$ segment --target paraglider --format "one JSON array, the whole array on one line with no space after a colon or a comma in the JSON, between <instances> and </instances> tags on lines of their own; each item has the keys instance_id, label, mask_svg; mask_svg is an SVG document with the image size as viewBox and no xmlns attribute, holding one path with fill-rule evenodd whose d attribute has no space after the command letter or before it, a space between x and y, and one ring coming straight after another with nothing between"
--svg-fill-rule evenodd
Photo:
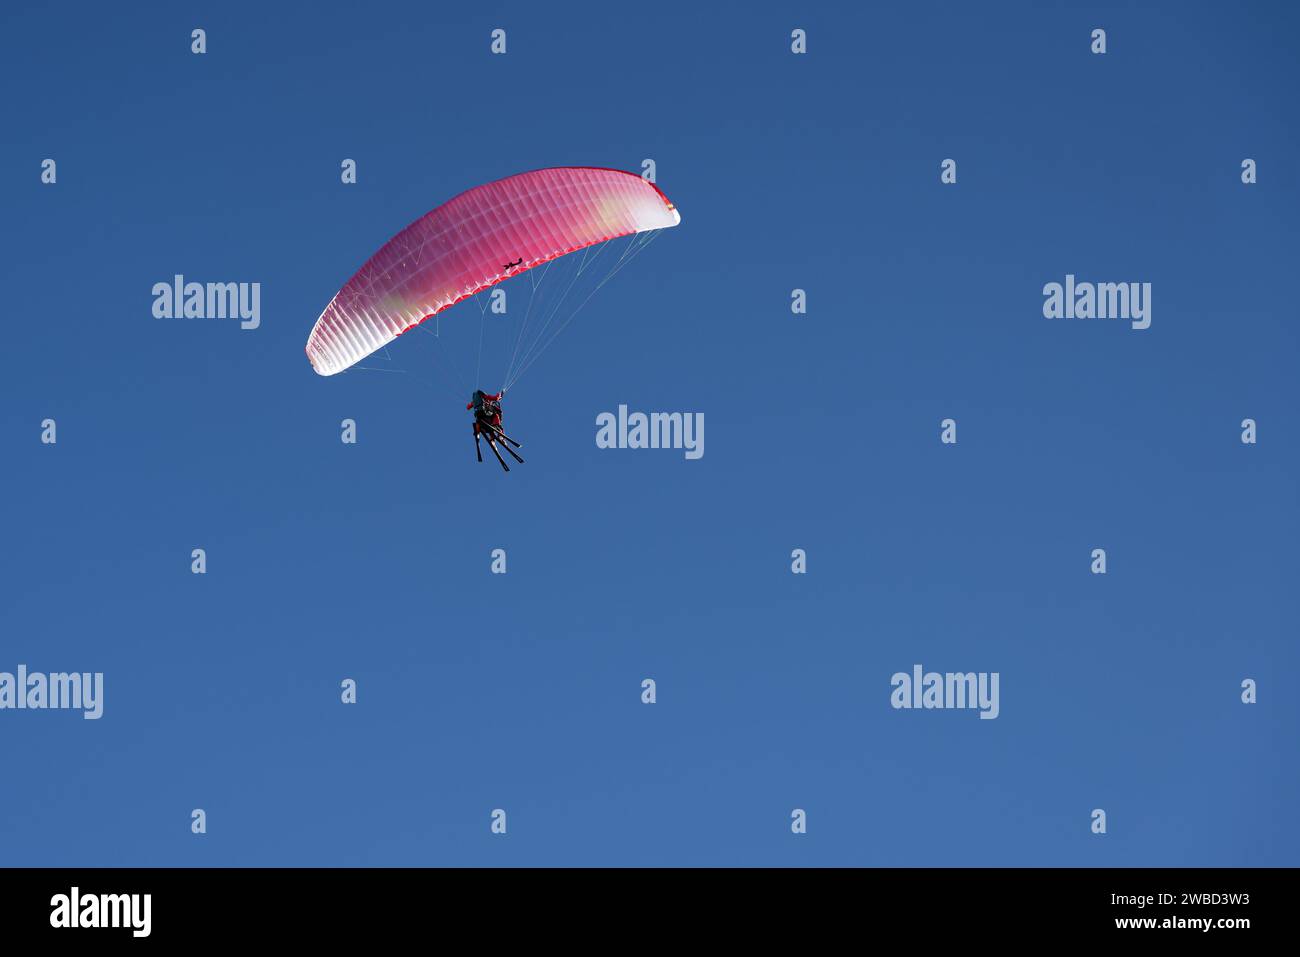
<instances>
[{"instance_id":1,"label":"paraglider","mask_svg":"<svg viewBox=\"0 0 1300 957\"><path fill-rule=\"evenodd\" d=\"M518 463L523 464L524 460L510 446L521 447L520 443L504 433L502 426L502 416L501 401L505 393L505 389L494 395L485 394L481 389L475 391L465 409L474 411L473 431L478 461L483 462L480 443L480 436L484 437L504 470L509 472L509 466L501 456L496 444L497 440Z\"/></svg>"},{"instance_id":2,"label":"paraglider","mask_svg":"<svg viewBox=\"0 0 1300 957\"><path fill-rule=\"evenodd\" d=\"M483 290L543 266L543 280L553 261L579 251L583 253L574 278L587 269L590 247L601 247L590 257L593 263L611 240L632 236L620 257L590 293L594 293L664 229L681 223L675 206L656 185L633 173L601 167L558 167L522 173L470 189L432 210L394 236L337 292L316 320L305 347L313 369L324 377L344 372L427 320ZM516 443L500 429L499 398L542 354L588 300L590 295L557 324L556 316L573 283L568 284L531 342L526 338L533 302L531 295L497 395L475 392L497 406L495 413L475 414L474 439L486 438L505 469L498 443L519 461ZM533 275L533 294L542 282Z\"/></svg>"}]
</instances>

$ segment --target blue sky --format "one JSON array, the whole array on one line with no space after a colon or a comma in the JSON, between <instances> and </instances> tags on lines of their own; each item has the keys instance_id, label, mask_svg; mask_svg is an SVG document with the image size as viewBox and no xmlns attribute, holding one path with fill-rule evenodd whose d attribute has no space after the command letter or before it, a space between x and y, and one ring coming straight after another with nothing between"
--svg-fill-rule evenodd
<instances>
[{"instance_id":1,"label":"blue sky","mask_svg":"<svg viewBox=\"0 0 1300 957\"><path fill-rule=\"evenodd\" d=\"M0 167L10 359L0 392L4 472L0 670L104 671L105 715L1 711L0 863L19 865L1296 865L1297 857L1296 447L1295 296L1296 9L1286 4L807 4L171 4L3 9L0 69L8 95ZM638 169L647 156L683 218L597 296L510 395L506 415L529 461L508 474L474 460L462 399L436 385L427 341L399 339L390 360L409 374L316 377L302 352L311 324L341 283L396 230L467 187L553 164ZM152 285L174 276L262 283L262 327L152 318ZM1065 277L1153 283L1153 326L1044 320L1041 288ZM1002 713L892 710L889 677L918 663L938 671L998 671ZM595 416L617 408L705 413L706 455L596 448ZM338 703L342 678L359 681L359 704ZM1108 549L1108 575L1088 573L1094 547ZM488 54L492 28L507 29L508 54ZM491 809L508 811L509 834L489 834ZM939 184L940 161L958 160L958 185ZM791 289L808 290L808 315L790 314ZM507 549L508 574L489 574L491 549ZM1088 52L1093 27L1108 30L1108 54ZM958 420L958 445L939 444L944 417ZM356 186L338 183L343 158L359 162ZM208 574L189 574L193 547L207 549ZM43 418L58 420L58 445L39 443ZM788 51L794 27L808 30L808 55ZM1244 417L1259 421L1258 445L1239 442ZM358 444L339 442L340 419L358 421ZM189 53L192 28L207 29L208 54ZM791 549L807 549L808 574L790 574ZM1259 704L1239 703L1245 677L1259 681ZM1259 184L1240 184L1243 158L1259 162ZM808 811L808 834L790 834L791 809ZM191 809L208 812L208 834L189 833ZM1090 810L1107 811L1108 834L1089 833ZM658 681L658 704L640 704L644 677ZM40 184L44 158L57 159L58 184ZM480 320L470 302L443 317Z\"/></svg>"}]
</instances>

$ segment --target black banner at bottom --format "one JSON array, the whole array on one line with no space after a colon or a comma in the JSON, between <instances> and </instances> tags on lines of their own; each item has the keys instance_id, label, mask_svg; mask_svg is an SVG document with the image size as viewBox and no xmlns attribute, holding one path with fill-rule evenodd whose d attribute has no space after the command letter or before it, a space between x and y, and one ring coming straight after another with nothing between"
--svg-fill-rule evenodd
<instances>
[{"instance_id":1,"label":"black banner at bottom","mask_svg":"<svg viewBox=\"0 0 1300 957\"><path fill-rule=\"evenodd\" d=\"M460 933L480 934L485 945L595 942L604 946L700 943L705 940L814 943L845 934L856 940L911 938L921 947L937 941L1068 940L1100 937L1181 945L1200 939L1226 944L1285 929L1281 911L1294 871L1274 869L481 869L0 869L0 922L7 942L36 939L93 946L151 940L171 945L286 941L323 944L372 943L432 934L450 943Z\"/></svg>"}]
</instances>

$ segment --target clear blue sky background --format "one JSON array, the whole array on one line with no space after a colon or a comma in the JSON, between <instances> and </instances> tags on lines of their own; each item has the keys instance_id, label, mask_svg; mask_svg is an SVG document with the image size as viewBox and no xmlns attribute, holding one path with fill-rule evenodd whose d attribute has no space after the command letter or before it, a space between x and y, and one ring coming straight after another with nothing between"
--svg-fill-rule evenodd
<instances>
[{"instance_id":1,"label":"clear blue sky background","mask_svg":"<svg viewBox=\"0 0 1300 957\"><path fill-rule=\"evenodd\" d=\"M4 477L0 669L104 671L107 711L98 723L60 712L1 712L0 864L1297 865L1298 857L1296 296L1297 12L1293 4L563 4L221 4L3 6L0 73L6 93L0 168L7 361L0 390ZM312 321L343 281L396 230L466 187L527 169L568 163L638 169L647 156L684 217L605 289L511 395L507 414L529 460L510 474L474 461L463 404L412 375L315 376L302 353ZM1065 276L1154 283L1152 327L1043 320L1041 287ZM913 666L1001 672L1001 716L891 710L889 678ZM263 283L262 328L153 319L151 286L172 277ZM706 413L706 456L597 449L594 416L618 406ZM431 377L426 342L398 340L392 363ZM489 55L489 30L507 28L509 54ZM1090 55L1089 30L1108 29L1110 53ZM342 678L360 681L360 704L339 704ZM1109 575L1088 573L1092 548L1109 550ZM940 419L959 421L959 445L939 444ZM1260 184L1240 185L1242 158L1260 162ZM939 185L940 161L959 161L958 186ZM39 444L42 418L58 419L58 446ZM507 809L509 835L489 834L489 811ZM1238 441L1243 417L1259 420L1258 446ZM359 185L338 183L343 158L359 161ZM189 574L191 548L207 549L209 574ZM339 443L341 418L359 421L359 444ZM1259 680L1260 704L1239 703L1244 677ZM809 31L808 55L788 52L793 27ZM808 289L808 316L789 312L792 288ZM508 575L488 573L494 547L508 549ZM209 31L205 57L188 52L193 27ZM39 184L43 158L58 160L58 185ZM190 834L191 809L208 811L209 834ZM794 807L808 810L809 834L789 833ZM808 575L789 573L794 547L808 550ZM642 678L658 680L658 704L640 704ZM1095 807L1110 815L1105 837L1088 832Z\"/></svg>"}]
</instances>

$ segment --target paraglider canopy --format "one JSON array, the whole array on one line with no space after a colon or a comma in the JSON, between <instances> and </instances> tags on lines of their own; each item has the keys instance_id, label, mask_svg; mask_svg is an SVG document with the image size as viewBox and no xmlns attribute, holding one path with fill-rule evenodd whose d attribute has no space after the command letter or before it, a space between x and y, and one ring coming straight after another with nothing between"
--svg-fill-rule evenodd
<instances>
[{"instance_id":1,"label":"paraglider canopy","mask_svg":"<svg viewBox=\"0 0 1300 957\"><path fill-rule=\"evenodd\" d=\"M338 292L317 319L306 345L306 353L317 374L334 375L347 369L418 324L479 291L565 255L615 238L677 226L681 215L657 186L632 173L598 167L560 167L523 173L468 190L421 217L384 245Z\"/></svg>"}]
</instances>

